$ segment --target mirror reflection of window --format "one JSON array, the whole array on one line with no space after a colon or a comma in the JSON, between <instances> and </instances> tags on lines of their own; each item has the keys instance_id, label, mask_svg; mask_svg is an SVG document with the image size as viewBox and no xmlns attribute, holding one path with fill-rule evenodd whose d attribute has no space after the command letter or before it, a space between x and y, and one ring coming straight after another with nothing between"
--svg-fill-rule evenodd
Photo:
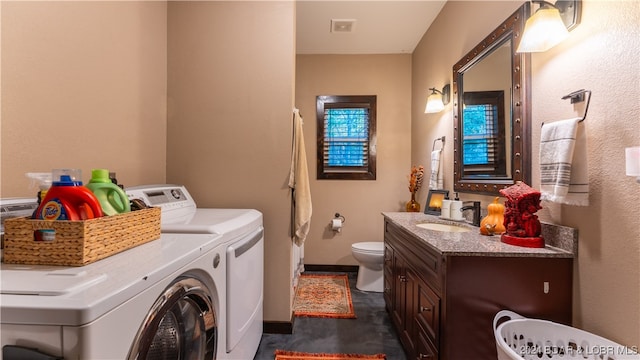
<instances>
[{"instance_id":1,"label":"mirror reflection of window","mask_svg":"<svg viewBox=\"0 0 640 360\"><path fill-rule=\"evenodd\" d=\"M473 105L465 107L464 112L465 123L464 124L463 152L464 156L463 161L464 165L481 165L494 166L496 157L495 152L497 137L497 107L487 104Z\"/></svg>"},{"instance_id":2,"label":"mirror reflection of window","mask_svg":"<svg viewBox=\"0 0 640 360\"><path fill-rule=\"evenodd\" d=\"M504 98L504 91L484 91L482 92L465 92L463 108L463 135L462 140L463 166L465 174L479 176L507 176L507 167L504 148L505 139Z\"/></svg>"}]
</instances>

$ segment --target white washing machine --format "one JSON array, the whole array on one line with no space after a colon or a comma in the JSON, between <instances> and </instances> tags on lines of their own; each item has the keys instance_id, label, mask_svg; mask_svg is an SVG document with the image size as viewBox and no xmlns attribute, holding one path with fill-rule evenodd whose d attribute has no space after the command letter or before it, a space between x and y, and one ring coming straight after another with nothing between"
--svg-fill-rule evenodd
<instances>
[{"instance_id":1,"label":"white washing machine","mask_svg":"<svg viewBox=\"0 0 640 360\"><path fill-rule=\"evenodd\" d=\"M218 234L162 234L160 238L88 265L80 267L2 264L0 294L0 333L3 359L97 359L215 359L217 354L224 353L225 333L218 330L226 328L224 312L226 297L226 245ZM2 204L3 216L10 217L11 209L18 210L26 205L14 204Z\"/></svg>"},{"instance_id":2,"label":"white washing machine","mask_svg":"<svg viewBox=\"0 0 640 360\"><path fill-rule=\"evenodd\" d=\"M184 186L165 184L133 187L125 189L130 199L139 198L149 205L162 208L161 231L165 233L204 234L221 234L223 243L228 244L226 251L226 310L226 328L219 331L225 331L226 338L224 358L236 360L250 360L254 358L262 336L263 324L263 293L264 250L263 221L262 213L253 209L231 209L197 208L195 201Z\"/></svg>"}]
</instances>

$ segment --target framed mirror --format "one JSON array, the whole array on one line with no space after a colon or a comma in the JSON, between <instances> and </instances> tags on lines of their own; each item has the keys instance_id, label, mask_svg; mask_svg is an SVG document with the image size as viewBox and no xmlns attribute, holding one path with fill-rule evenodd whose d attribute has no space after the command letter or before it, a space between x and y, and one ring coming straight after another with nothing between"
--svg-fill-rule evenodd
<instances>
[{"instance_id":1,"label":"framed mirror","mask_svg":"<svg viewBox=\"0 0 640 360\"><path fill-rule=\"evenodd\" d=\"M459 61L453 66L454 150L454 191L499 195L499 190L510 186L521 180L530 184L531 173L530 66L530 55L515 53L526 20L530 13L530 5L527 1L516 11Z\"/></svg>"}]
</instances>

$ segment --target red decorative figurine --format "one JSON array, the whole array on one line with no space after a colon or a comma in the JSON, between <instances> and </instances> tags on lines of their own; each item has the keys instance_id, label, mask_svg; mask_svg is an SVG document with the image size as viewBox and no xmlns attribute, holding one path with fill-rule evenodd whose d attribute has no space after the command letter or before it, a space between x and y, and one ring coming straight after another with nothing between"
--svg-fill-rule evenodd
<instances>
[{"instance_id":1,"label":"red decorative figurine","mask_svg":"<svg viewBox=\"0 0 640 360\"><path fill-rule=\"evenodd\" d=\"M506 231L501 237L501 241L508 244L519 246L535 248L541 248L545 246L544 239L540 236L541 232L541 226L540 222L535 214L541 208L540 203L540 199L541 193L522 182L517 182L516 184L505 189L498 190L506 198L505 205L505 213L504 224Z\"/></svg>"}]
</instances>

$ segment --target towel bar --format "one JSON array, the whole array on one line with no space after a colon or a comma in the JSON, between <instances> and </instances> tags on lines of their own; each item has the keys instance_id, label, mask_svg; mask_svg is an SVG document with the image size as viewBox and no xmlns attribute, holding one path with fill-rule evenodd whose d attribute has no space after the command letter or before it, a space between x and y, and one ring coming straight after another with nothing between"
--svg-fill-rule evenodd
<instances>
[{"instance_id":1,"label":"towel bar","mask_svg":"<svg viewBox=\"0 0 640 360\"><path fill-rule=\"evenodd\" d=\"M591 97L591 92L590 90L580 89L564 96L560 99L567 100L565 99L570 99L571 104L573 104L579 102L583 102L585 93L589 94L588 95L587 101L584 114L580 122L584 121L587 115Z\"/></svg>"},{"instance_id":2,"label":"towel bar","mask_svg":"<svg viewBox=\"0 0 640 360\"><path fill-rule=\"evenodd\" d=\"M432 150L433 151L435 150L436 142L438 141L442 141L442 146L441 150L444 149L445 137L446 136L441 136L443 137L437 138L435 139L433 143Z\"/></svg>"}]
</instances>

